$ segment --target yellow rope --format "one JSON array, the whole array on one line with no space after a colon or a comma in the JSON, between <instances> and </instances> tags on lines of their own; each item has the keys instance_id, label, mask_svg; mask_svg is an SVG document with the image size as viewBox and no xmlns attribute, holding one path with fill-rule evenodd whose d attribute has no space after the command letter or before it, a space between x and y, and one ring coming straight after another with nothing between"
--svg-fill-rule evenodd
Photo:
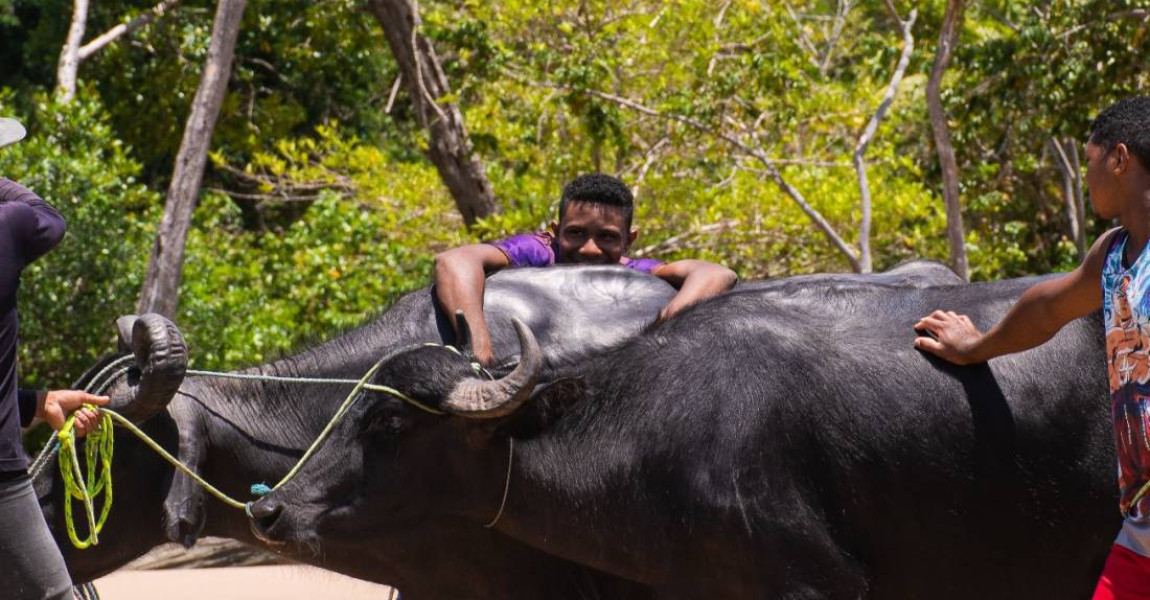
<instances>
[{"instance_id":1,"label":"yellow rope","mask_svg":"<svg viewBox=\"0 0 1150 600\"><path fill-rule=\"evenodd\" d=\"M113 424L117 424L131 431L151 449L226 505L246 511L248 504L234 499L213 486L167 451L129 420L112 410L85 404L85 408L98 409L102 416L99 429L88 434L85 449L87 476L82 472L77 452L74 425L75 413L69 416L56 436L60 446L59 465L66 492L65 499L65 522L70 539L75 547L82 550L98 543L98 534L104 525L112 504L112 483L111 464L113 452ZM431 414L443 415L443 412L423 404L393 388L368 383L387 357L375 364L355 385L321 433L291 470L272 488L259 484L252 486L253 495L263 495L283 485L296 476L305 463L312 457L347 412L363 390L387 393ZM80 539L76 531L72 505L75 500L83 503L88 524L88 538ZM302 383L344 383L340 381L303 378L288 378L248 375L243 378L274 380L295 380ZM94 502L103 493L99 519L95 515ZM212 374L217 376L234 377L230 374Z\"/></svg>"},{"instance_id":2,"label":"yellow rope","mask_svg":"<svg viewBox=\"0 0 1150 600\"><path fill-rule=\"evenodd\" d=\"M74 546L82 550L98 543L98 534L102 529L111 508L113 495L112 490L111 464L113 451L112 417L106 413L102 416L99 429L89 435L85 447L87 476L82 472L77 452L73 412L56 436L60 444L59 467L65 488L64 513L67 532ZM76 530L72 507L76 500L83 503L88 529L87 538L81 539ZM98 520L95 515L94 502L102 493L104 496Z\"/></svg>"}]
</instances>

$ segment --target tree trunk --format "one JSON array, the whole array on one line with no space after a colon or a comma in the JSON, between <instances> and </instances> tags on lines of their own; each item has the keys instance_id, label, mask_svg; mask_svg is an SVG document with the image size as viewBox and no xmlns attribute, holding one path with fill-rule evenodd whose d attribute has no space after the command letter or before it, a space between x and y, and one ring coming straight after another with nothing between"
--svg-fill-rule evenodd
<instances>
[{"instance_id":1,"label":"tree trunk","mask_svg":"<svg viewBox=\"0 0 1150 600\"><path fill-rule=\"evenodd\" d=\"M1066 144L1069 148L1070 167L1075 175L1076 191L1075 211L1079 229L1079 237L1076 241L1079 248L1079 257L1084 260L1088 247L1086 228L1087 226L1082 171L1078 149L1078 143L1071 138Z\"/></svg>"},{"instance_id":2,"label":"tree trunk","mask_svg":"<svg viewBox=\"0 0 1150 600\"><path fill-rule=\"evenodd\" d=\"M1082 195L1081 172L1074 140L1068 140L1065 146L1055 137L1051 137L1051 147L1055 165L1063 177L1063 192L1066 205L1070 234L1075 244L1079 261L1084 260L1087 249L1084 223L1085 217ZM1065 149L1066 145L1071 149L1069 154Z\"/></svg>"},{"instance_id":3,"label":"tree trunk","mask_svg":"<svg viewBox=\"0 0 1150 600\"><path fill-rule=\"evenodd\" d=\"M470 226L479 218L495 213L497 206L491 186L486 177L483 164L473 153L461 113L454 102L436 102L450 94L451 90L430 42L418 32L419 20L417 6L410 0L370 0L369 4L385 33L386 38L400 68L403 80L421 124L428 130L430 139L428 153L453 198L466 224Z\"/></svg>"},{"instance_id":4,"label":"tree trunk","mask_svg":"<svg viewBox=\"0 0 1150 600\"><path fill-rule=\"evenodd\" d=\"M178 304L178 295L187 234L200 187L212 136L220 108L225 95L234 55L235 45L247 0L219 0L213 26L208 54L199 86L185 128L183 139L176 159L173 176L167 195L164 212L155 241L138 307L138 313L155 312L173 320Z\"/></svg>"},{"instance_id":5,"label":"tree trunk","mask_svg":"<svg viewBox=\"0 0 1150 600\"><path fill-rule=\"evenodd\" d=\"M79 50L85 33L88 10L88 0L74 0L73 14L67 38L58 63L56 95L58 100L66 104L71 102L75 95L79 60Z\"/></svg>"},{"instance_id":6,"label":"tree trunk","mask_svg":"<svg viewBox=\"0 0 1150 600\"><path fill-rule=\"evenodd\" d=\"M942 171L943 189L947 219L947 234L950 251L950 265L957 274L965 279L969 279L969 274L959 193L959 173L946 116L941 100L940 93L943 76L953 54L966 7L966 0L948 0L934 64L927 84L927 97L930 121Z\"/></svg>"}]
</instances>

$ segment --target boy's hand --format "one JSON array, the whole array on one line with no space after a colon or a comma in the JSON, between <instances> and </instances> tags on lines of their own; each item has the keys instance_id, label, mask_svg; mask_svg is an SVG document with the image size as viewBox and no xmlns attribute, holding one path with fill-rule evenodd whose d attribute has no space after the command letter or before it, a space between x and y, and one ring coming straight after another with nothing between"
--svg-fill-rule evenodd
<instances>
[{"instance_id":1,"label":"boy's hand","mask_svg":"<svg viewBox=\"0 0 1150 600\"><path fill-rule=\"evenodd\" d=\"M915 348L931 353L954 364L965 365L980 362L973 354L974 349L983 336L967 316L958 314L952 311L935 311L930 315L921 319L915 326L915 330L921 333L925 331L933 334L934 338L923 335L915 338L914 343Z\"/></svg>"},{"instance_id":2,"label":"boy's hand","mask_svg":"<svg viewBox=\"0 0 1150 600\"><path fill-rule=\"evenodd\" d=\"M656 322L663 322L669 319L686 307L686 304L682 302L675 302L679 297L677 294L658 314Z\"/></svg>"},{"instance_id":3,"label":"boy's hand","mask_svg":"<svg viewBox=\"0 0 1150 600\"><path fill-rule=\"evenodd\" d=\"M476 361L485 367L492 367L495 359L489 338L480 343L473 343L472 348L472 354Z\"/></svg>"},{"instance_id":4,"label":"boy's hand","mask_svg":"<svg viewBox=\"0 0 1150 600\"><path fill-rule=\"evenodd\" d=\"M93 409L81 407L85 404L100 406L106 405L111 400L107 397L93 395L82 391L74 390L59 390L43 393L42 399L38 401L37 412L36 416L45 420L55 430L62 428L68 415L75 411L77 415L73 425L78 436L82 437L88 433L96 430L100 422L100 413Z\"/></svg>"}]
</instances>

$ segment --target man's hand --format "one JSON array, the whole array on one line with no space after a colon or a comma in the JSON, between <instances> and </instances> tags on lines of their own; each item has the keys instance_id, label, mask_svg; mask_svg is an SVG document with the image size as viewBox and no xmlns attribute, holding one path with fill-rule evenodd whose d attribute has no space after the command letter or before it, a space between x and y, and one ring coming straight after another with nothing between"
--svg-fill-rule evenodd
<instances>
[{"instance_id":1,"label":"man's hand","mask_svg":"<svg viewBox=\"0 0 1150 600\"><path fill-rule=\"evenodd\" d=\"M97 406L107 405L110 399L104 396L96 396L79 390L58 390L38 393L38 397L36 417L47 421L54 430L60 430L69 414L76 412L74 426L77 436L81 437L97 429L101 420L99 411L88 408L81 408L85 403Z\"/></svg>"},{"instance_id":2,"label":"man's hand","mask_svg":"<svg viewBox=\"0 0 1150 600\"><path fill-rule=\"evenodd\" d=\"M931 353L943 359L958 365L966 365L982 361L973 352L983 335L973 324L967 316L958 314L952 311L935 311L930 315L921 319L915 326L915 330L920 332L926 331L934 335L934 339L922 334L914 340L915 348Z\"/></svg>"}]
</instances>

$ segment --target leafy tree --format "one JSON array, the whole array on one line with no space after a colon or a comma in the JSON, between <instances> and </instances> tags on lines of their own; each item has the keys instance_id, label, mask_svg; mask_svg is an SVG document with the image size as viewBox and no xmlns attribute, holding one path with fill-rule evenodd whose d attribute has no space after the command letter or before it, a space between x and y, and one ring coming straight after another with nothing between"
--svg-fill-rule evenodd
<instances>
[{"instance_id":1,"label":"leafy tree","mask_svg":"<svg viewBox=\"0 0 1150 600\"><path fill-rule=\"evenodd\" d=\"M0 113L19 115L29 128L29 139L0 151L0 173L33 189L62 214L69 230L58 248L25 269L20 292L21 338L20 354L22 384L59 387L67 385L99 356L114 349L115 333L111 323L120 315L130 313L140 287L147 245L154 228L158 195L136 180L141 168L111 130L104 106L89 93L66 107L55 103L46 92L35 95L30 113L15 109L11 90L0 93Z\"/></svg>"}]
</instances>

